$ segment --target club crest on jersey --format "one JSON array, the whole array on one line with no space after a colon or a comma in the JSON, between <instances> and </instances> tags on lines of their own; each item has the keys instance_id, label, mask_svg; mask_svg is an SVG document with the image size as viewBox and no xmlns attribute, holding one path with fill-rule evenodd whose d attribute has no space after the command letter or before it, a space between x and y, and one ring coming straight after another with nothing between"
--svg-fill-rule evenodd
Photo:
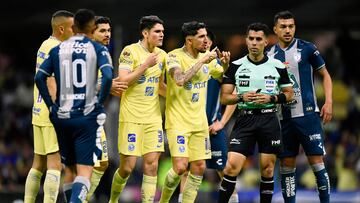
<instances>
[{"instance_id":1,"label":"club crest on jersey","mask_svg":"<svg viewBox=\"0 0 360 203\"><path fill-rule=\"evenodd\" d=\"M268 93L272 93L275 89L277 84L276 85L275 77L271 76L265 76L264 79L265 84L263 85L265 85L265 89Z\"/></svg>"},{"instance_id":2,"label":"club crest on jersey","mask_svg":"<svg viewBox=\"0 0 360 203\"><path fill-rule=\"evenodd\" d=\"M199 100L199 93L193 93L192 98L192 100L190 101L194 102L198 102Z\"/></svg>"},{"instance_id":3,"label":"club crest on jersey","mask_svg":"<svg viewBox=\"0 0 360 203\"><path fill-rule=\"evenodd\" d=\"M133 144L130 144L128 147L129 152L130 151L134 151L135 147Z\"/></svg>"},{"instance_id":4,"label":"club crest on jersey","mask_svg":"<svg viewBox=\"0 0 360 203\"><path fill-rule=\"evenodd\" d=\"M183 146L179 146L179 151L180 153L184 153L185 151L185 147Z\"/></svg>"},{"instance_id":5,"label":"club crest on jersey","mask_svg":"<svg viewBox=\"0 0 360 203\"><path fill-rule=\"evenodd\" d=\"M295 61L297 61L299 63L301 60L301 52L297 51L296 53L295 51L293 58L294 56Z\"/></svg>"},{"instance_id":6,"label":"club crest on jersey","mask_svg":"<svg viewBox=\"0 0 360 203\"><path fill-rule=\"evenodd\" d=\"M145 92L145 96L153 96L154 94L154 87L146 87Z\"/></svg>"},{"instance_id":7,"label":"club crest on jersey","mask_svg":"<svg viewBox=\"0 0 360 203\"><path fill-rule=\"evenodd\" d=\"M136 142L136 134L132 133L128 134L128 142Z\"/></svg>"},{"instance_id":8,"label":"club crest on jersey","mask_svg":"<svg viewBox=\"0 0 360 203\"><path fill-rule=\"evenodd\" d=\"M205 64L202 68L204 73L206 73L204 74L208 73L209 69L208 71L208 66L206 65Z\"/></svg>"}]
</instances>

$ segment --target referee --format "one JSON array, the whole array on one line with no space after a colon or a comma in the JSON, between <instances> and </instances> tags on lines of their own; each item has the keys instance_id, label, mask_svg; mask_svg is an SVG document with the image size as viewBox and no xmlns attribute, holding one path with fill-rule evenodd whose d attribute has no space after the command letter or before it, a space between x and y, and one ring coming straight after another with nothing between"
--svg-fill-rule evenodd
<instances>
[{"instance_id":1,"label":"referee","mask_svg":"<svg viewBox=\"0 0 360 203\"><path fill-rule=\"evenodd\" d=\"M259 23L253 23L248 26L247 31L246 42L249 54L240 59L232 62L224 77L223 81L221 97L221 103L225 105L238 103L239 115L230 138L228 158L224 171L224 177L219 192L219 202L223 203L227 203L235 187L237 175L239 174L244 164L247 157L253 155L256 142L258 145L261 178L260 187L260 203L271 202L273 192L274 184L273 178L276 155L281 151L282 147L281 134L279 121L276 114L276 105L279 103L284 103L291 100L293 96L293 90L285 66L278 60L272 58L268 58L264 53L264 49L268 43L267 38L268 28L265 24ZM235 87L237 94L232 94Z\"/></svg>"}]
</instances>

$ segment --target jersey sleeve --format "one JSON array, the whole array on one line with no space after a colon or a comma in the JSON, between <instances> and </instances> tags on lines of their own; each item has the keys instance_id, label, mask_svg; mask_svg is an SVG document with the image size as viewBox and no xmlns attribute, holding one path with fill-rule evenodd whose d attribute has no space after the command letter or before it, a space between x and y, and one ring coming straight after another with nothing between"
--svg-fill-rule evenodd
<instances>
[{"instance_id":1,"label":"jersey sleeve","mask_svg":"<svg viewBox=\"0 0 360 203\"><path fill-rule=\"evenodd\" d=\"M113 68L111 58L109 53L106 47L102 46L99 51L97 55L98 62L98 66L101 73L101 85L99 93L99 97L98 102L101 104L103 104L107 96L109 95L112 82L113 73L112 72Z\"/></svg>"},{"instance_id":2,"label":"jersey sleeve","mask_svg":"<svg viewBox=\"0 0 360 203\"><path fill-rule=\"evenodd\" d=\"M130 47L125 47L123 51L121 53L119 59L119 69L125 69L131 71L133 71L135 62L134 59L133 53L131 51Z\"/></svg>"},{"instance_id":3,"label":"jersey sleeve","mask_svg":"<svg viewBox=\"0 0 360 203\"><path fill-rule=\"evenodd\" d=\"M234 84L235 86L235 74L239 66L235 65L236 64L231 63L228 69L225 73L223 79L222 84Z\"/></svg>"},{"instance_id":4,"label":"jersey sleeve","mask_svg":"<svg viewBox=\"0 0 360 203\"><path fill-rule=\"evenodd\" d=\"M325 66L325 64L324 60L321 55L317 48L314 44L309 44L310 53L309 61L312 66L315 70L318 70Z\"/></svg>"},{"instance_id":5,"label":"jersey sleeve","mask_svg":"<svg viewBox=\"0 0 360 203\"><path fill-rule=\"evenodd\" d=\"M179 56L174 53L172 53L170 52L167 57L166 64L166 69L167 71L171 70L171 69L176 67L180 67L180 61Z\"/></svg>"},{"instance_id":6,"label":"jersey sleeve","mask_svg":"<svg viewBox=\"0 0 360 203\"><path fill-rule=\"evenodd\" d=\"M100 47L97 55L97 60L98 64L97 64L99 68L100 72L102 69L102 68L109 67L112 69L113 68L112 61L111 57L106 47L105 46L101 46L103 47Z\"/></svg>"},{"instance_id":7,"label":"jersey sleeve","mask_svg":"<svg viewBox=\"0 0 360 203\"><path fill-rule=\"evenodd\" d=\"M224 72L224 68L221 66L221 62L216 59L215 59L209 63L209 72L211 76L215 79L219 79L218 80L222 78Z\"/></svg>"}]
</instances>

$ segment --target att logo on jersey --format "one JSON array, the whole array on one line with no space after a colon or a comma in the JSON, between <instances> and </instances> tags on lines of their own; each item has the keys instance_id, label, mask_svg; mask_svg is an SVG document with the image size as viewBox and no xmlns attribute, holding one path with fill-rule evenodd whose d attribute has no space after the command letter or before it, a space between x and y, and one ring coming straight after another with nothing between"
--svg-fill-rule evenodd
<instances>
[{"instance_id":1,"label":"att logo on jersey","mask_svg":"<svg viewBox=\"0 0 360 203\"><path fill-rule=\"evenodd\" d=\"M191 81L189 81L184 84L184 89L189 90L193 89L192 88L192 84Z\"/></svg>"},{"instance_id":2,"label":"att logo on jersey","mask_svg":"<svg viewBox=\"0 0 360 203\"><path fill-rule=\"evenodd\" d=\"M143 75L141 75L137 82L139 84L141 84L145 82L146 81L146 77Z\"/></svg>"}]
</instances>

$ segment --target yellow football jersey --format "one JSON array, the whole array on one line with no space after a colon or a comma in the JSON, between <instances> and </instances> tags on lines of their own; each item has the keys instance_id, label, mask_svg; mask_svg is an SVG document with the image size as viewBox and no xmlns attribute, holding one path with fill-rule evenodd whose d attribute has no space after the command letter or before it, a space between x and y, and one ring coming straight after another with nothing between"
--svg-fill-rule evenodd
<instances>
[{"instance_id":1,"label":"yellow football jersey","mask_svg":"<svg viewBox=\"0 0 360 203\"><path fill-rule=\"evenodd\" d=\"M223 68L215 59L208 64L204 64L198 72L193 76L191 80L186 83L182 86L178 86L168 73L171 68L179 67L184 73L188 70L203 57L205 53L199 53L198 57L194 58L186 52L184 47L173 50L168 53L167 66L166 65L167 73L167 82L166 105L165 115L166 119L166 129L174 129L178 128L185 129L192 131L200 131L208 128L208 124L206 114L206 105L207 83L210 75L216 78L222 77L223 72Z\"/></svg>"},{"instance_id":2,"label":"yellow football jersey","mask_svg":"<svg viewBox=\"0 0 360 203\"><path fill-rule=\"evenodd\" d=\"M162 122L158 92L159 88L160 76L163 74L167 56L166 52L157 47L154 50L155 53L160 52L159 57L159 62L154 66L147 69L139 79L129 86L127 90L123 92L120 104L120 114L119 118L121 122L146 123ZM119 69L126 69L131 72L137 69L147 58L151 53L147 50L139 42L126 46L123 50L119 58Z\"/></svg>"},{"instance_id":3,"label":"yellow football jersey","mask_svg":"<svg viewBox=\"0 0 360 203\"><path fill-rule=\"evenodd\" d=\"M34 87L34 102L32 112L32 124L40 126L52 126L52 124L49 118L49 113L48 109L39 92L35 84ZM37 53L36 66L36 72L45 59L49 53L51 49L60 44L60 41L54 37L50 36L48 39L43 42L39 49Z\"/></svg>"}]
</instances>

